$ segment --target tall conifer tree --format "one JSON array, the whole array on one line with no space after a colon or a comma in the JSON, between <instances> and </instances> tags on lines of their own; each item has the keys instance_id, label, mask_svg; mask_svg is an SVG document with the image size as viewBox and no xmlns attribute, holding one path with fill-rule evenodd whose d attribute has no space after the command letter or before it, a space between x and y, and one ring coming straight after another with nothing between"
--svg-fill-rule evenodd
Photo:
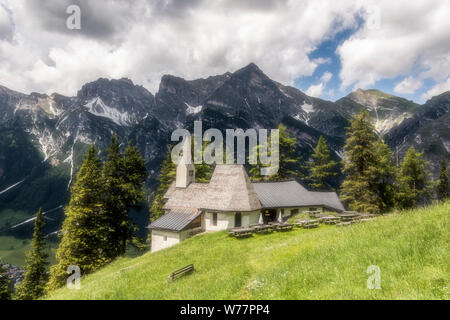
<instances>
[{"instance_id":1,"label":"tall conifer tree","mask_svg":"<svg viewBox=\"0 0 450 320\"><path fill-rule=\"evenodd\" d=\"M161 172L158 178L159 184L157 189L150 209L151 213L151 220L155 220L164 214L163 206L165 205L164 195L167 191L173 181L175 181L176 173L176 166L173 162L171 158L171 153L169 151L161 166Z\"/></svg>"},{"instance_id":2,"label":"tall conifer tree","mask_svg":"<svg viewBox=\"0 0 450 320\"><path fill-rule=\"evenodd\" d=\"M121 243L125 246L127 242L131 242L136 243L137 240L135 236L135 232L137 228L130 216L130 211L134 209L139 210L141 207L142 202L145 198L144 185L148 175L144 160L139 151L132 141L129 141L128 145L123 155L123 192L125 205L127 213L122 222L123 227Z\"/></svg>"},{"instance_id":3,"label":"tall conifer tree","mask_svg":"<svg viewBox=\"0 0 450 320\"><path fill-rule=\"evenodd\" d=\"M135 226L130 217L130 211L135 208L143 200L144 196L143 186L148 174L142 157L136 147L130 142L123 156L120 151L120 145L117 136L113 135L111 140L111 144L107 150L107 160L103 168L103 175L104 183L103 187L104 195L104 209L107 220L107 224L111 230L108 236L109 246L108 250L110 259L113 259L125 253L128 242L134 242Z\"/></svg>"},{"instance_id":4,"label":"tall conifer tree","mask_svg":"<svg viewBox=\"0 0 450 320\"><path fill-rule=\"evenodd\" d=\"M252 180L280 181L301 176L300 165L301 157L297 156L295 148L296 142L296 138L290 135L285 126L280 123L278 127L279 133L279 148L275 155L270 154L271 146L270 147L271 140L268 141L268 146L266 149L270 157L278 157L279 161L279 169L276 174L268 176L261 176L261 168L266 166L259 161L259 150L263 147L260 145L257 146L258 158L258 164L252 165L249 173Z\"/></svg>"},{"instance_id":5,"label":"tall conifer tree","mask_svg":"<svg viewBox=\"0 0 450 320\"><path fill-rule=\"evenodd\" d=\"M0 265L0 301L9 300L11 299L11 294L9 290L10 283L10 279L7 273L7 272L6 268Z\"/></svg>"},{"instance_id":6,"label":"tall conifer tree","mask_svg":"<svg viewBox=\"0 0 450 320\"><path fill-rule=\"evenodd\" d=\"M393 206L394 202L395 169L393 165L393 159L391 151L381 138L377 138L374 128L370 121L368 112L364 110L352 119L350 128L348 128L346 144L344 148L345 153L344 166L345 179L342 185L341 192L341 197L347 204L350 209L363 212L371 212L376 213L388 211Z\"/></svg>"},{"instance_id":7,"label":"tall conifer tree","mask_svg":"<svg viewBox=\"0 0 450 320\"><path fill-rule=\"evenodd\" d=\"M370 170L376 159L374 151L376 138L373 125L369 122L369 116L366 111L362 111L359 115L355 116L351 121L351 125L348 129L346 145L344 147L345 154L344 165L344 169L345 179L342 185L341 193L341 197L347 204L350 209L363 212L377 212L378 210L376 195L370 187Z\"/></svg>"},{"instance_id":8,"label":"tall conifer tree","mask_svg":"<svg viewBox=\"0 0 450 320\"><path fill-rule=\"evenodd\" d=\"M269 180L282 180L300 176L300 165L301 157L296 155L295 150L296 138L289 134L286 127L281 124L278 126L279 132L279 170L277 174L273 176L269 177Z\"/></svg>"},{"instance_id":9,"label":"tall conifer tree","mask_svg":"<svg viewBox=\"0 0 450 320\"><path fill-rule=\"evenodd\" d=\"M399 208L412 208L418 205L427 203L430 198L430 184L427 170L426 169L427 162L423 158L423 153L416 152L415 148L411 145L404 158L399 171L398 181L397 204Z\"/></svg>"},{"instance_id":10,"label":"tall conifer tree","mask_svg":"<svg viewBox=\"0 0 450 320\"><path fill-rule=\"evenodd\" d=\"M129 224L123 224L124 219L126 218L127 212L125 205L124 196L122 187L124 171L122 157L120 150L120 144L116 135L111 136L111 143L107 150L107 160L103 167L103 174L104 184L103 188L104 194L104 210L107 221L106 222L110 230L108 236L109 248L107 249L109 258L113 259L125 252L125 246L122 242L124 232L128 225Z\"/></svg>"},{"instance_id":11,"label":"tall conifer tree","mask_svg":"<svg viewBox=\"0 0 450 320\"><path fill-rule=\"evenodd\" d=\"M261 169L267 165L262 164L259 158L260 150L261 150L263 146L258 144L255 148L254 152L256 153L257 157L257 163L253 165L251 165L249 172L249 176L252 181L263 181L268 179L268 177L261 174ZM270 146L265 148L266 149L270 156Z\"/></svg>"},{"instance_id":12,"label":"tall conifer tree","mask_svg":"<svg viewBox=\"0 0 450 320\"><path fill-rule=\"evenodd\" d=\"M48 255L46 252L46 243L44 237L44 230L45 225L44 216L41 209L38 210L35 221L33 237L30 251L27 252L26 259L27 266L23 281L17 291L16 298L23 300L31 300L36 299L43 295L48 278L46 268L48 264Z\"/></svg>"},{"instance_id":13,"label":"tall conifer tree","mask_svg":"<svg viewBox=\"0 0 450 320\"><path fill-rule=\"evenodd\" d=\"M448 199L450 190L449 184L447 163L445 158L443 158L441 162L440 169L440 175L438 185L438 199L442 201Z\"/></svg>"},{"instance_id":14,"label":"tall conifer tree","mask_svg":"<svg viewBox=\"0 0 450 320\"><path fill-rule=\"evenodd\" d=\"M320 137L312 155L312 161L308 163L309 170L309 174L308 178L311 182L311 186L315 189L322 190L330 187L327 181L330 177L334 176L338 173L335 170L337 165L337 161L331 160L329 148L327 142L323 136Z\"/></svg>"},{"instance_id":15,"label":"tall conifer tree","mask_svg":"<svg viewBox=\"0 0 450 320\"><path fill-rule=\"evenodd\" d=\"M46 289L54 289L64 285L68 277L67 270L69 266L74 265L80 268L82 275L90 273L98 269L110 261L106 248L110 246L108 236L112 231L105 216L103 208L103 188L104 182L101 169L102 163L97 157L95 147L92 146L89 150L87 155L77 175L76 180L71 189L71 196L69 204L65 209L65 213L66 217L63 224L61 232L62 238L56 253L57 264L51 267L50 272L50 280Z\"/></svg>"},{"instance_id":16,"label":"tall conifer tree","mask_svg":"<svg viewBox=\"0 0 450 320\"><path fill-rule=\"evenodd\" d=\"M384 142L380 137L374 144L375 160L374 165L369 169L371 180L371 189L375 192L377 199L378 212L387 212L395 206L395 198L396 168L394 165L394 159L393 154L389 147Z\"/></svg>"}]
</instances>

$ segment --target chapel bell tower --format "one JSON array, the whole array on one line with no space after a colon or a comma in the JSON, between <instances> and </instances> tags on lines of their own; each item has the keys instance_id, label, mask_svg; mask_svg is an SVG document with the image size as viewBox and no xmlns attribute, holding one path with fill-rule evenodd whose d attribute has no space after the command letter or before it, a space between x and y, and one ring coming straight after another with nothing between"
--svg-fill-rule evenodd
<instances>
[{"instance_id":1,"label":"chapel bell tower","mask_svg":"<svg viewBox=\"0 0 450 320\"><path fill-rule=\"evenodd\" d=\"M195 167L192 162L191 151L191 146L190 139L185 139L185 141L182 150L182 156L177 166L176 171L176 188L187 188L189 184L195 182Z\"/></svg>"}]
</instances>

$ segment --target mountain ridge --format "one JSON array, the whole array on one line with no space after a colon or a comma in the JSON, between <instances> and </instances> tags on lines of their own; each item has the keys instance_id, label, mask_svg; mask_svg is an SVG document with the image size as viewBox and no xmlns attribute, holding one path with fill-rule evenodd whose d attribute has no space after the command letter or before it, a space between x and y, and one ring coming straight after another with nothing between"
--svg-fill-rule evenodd
<instances>
[{"instance_id":1,"label":"mountain ridge","mask_svg":"<svg viewBox=\"0 0 450 320\"><path fill-rule=\"evenodd\" d=\"M28 181L0 195L0 231L5 225L5 212L25 212L29 215L35 212L39 203L47 210L61 205L50 192L52 183L61 187L56 191L56 198L67 199L68 188L81 162L88 145L95 144L103 158L112 134L116 134L123 145L130 139L134 140L144 157L150 174L147 185L150 190L154 189L160 165L171 143L170 134L175 128L186 128L192 130L193 120L203 121L203 129L216 128L223 130L229 128L275 128L282 122L297 139L296 152L307 161L320 136L324 135L329 143L333 158L340 161L350 117L362 109L368 110L374 124L401 158L411 144L422 150L426 150L425 156L433 162L432 170L436 173L437 159L441 155L450 159L450 138L446 133L450 100L445 98L435 99L420 106L405 99L374 90L358 90L334 102L312 97L297 89L272 80L256 65L252 63L236 71L200 79L188 80L171 75L163 75L159 89L155 94L126 78L116 79L101 78L83 85L74 97L68 97L54 93L50 95L34 93L28 95L0 86L0 129L3 133L0 139L0 191L24 179ZM20 163L27 168L21 170L14 162L12 154L23 159ZM31 202L27 197L37 185L41 186ZM431 132L433 127L441 128L437 137ZM18 219L8 218L10 224L16 223ZM425 116L413 118L416 112ZM416 141L419 134L421 141Z\"/></svg>"}]
</instances>

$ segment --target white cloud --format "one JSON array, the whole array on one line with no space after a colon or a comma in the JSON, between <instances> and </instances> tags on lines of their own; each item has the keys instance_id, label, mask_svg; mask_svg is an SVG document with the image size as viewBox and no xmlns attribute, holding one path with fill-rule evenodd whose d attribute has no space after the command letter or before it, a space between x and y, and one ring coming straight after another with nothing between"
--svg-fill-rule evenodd
<instances>
[{"instance_id":1,"label":"white cloud","mask_svg":"<svg viewBox=\"0 0 450 320\"><path fill-rule=\"evenodd\" d=\"M0 2L0 41L3 40L11 40L12 35L13 31L13 27L11 22L10 13L8 12L8 8Z\"/></svg>"},{"instance_id":2,"label":"white cloud","mask_svg":"<svg viewBox=\"0 0 450 320\"><path fill-rule=\"evenodd\" d=\"M330 79L331 81L331 79L333 75L331 72L324 72L324 73L321 78L321 81L325 83L327 83Z\"/></svg>"},{"instance_id":3,"label":"white cloud","mask_svg":"<svg viewBox=\"0 0 450 320\"><path fill-rule=\"evenodd\" d=\"M322 96L327 83L330 81L333 76L333 74L332 73L327 71L323 73L320 79L321 81L320 83L312 85L306 90L306 94L310 96L316 97L320 97Z\"/></svg>"},{"instance_id":4,"label":"white cloud","mask_svg":"<svg viewBox=\"0 0 450 320\"><path fill-rule=\"evenodd\" d=\"M341 90L351 86L365 88L372 86L377 80L410 74L415 68L422 71L415 83L410 78L396 89L407 91L413 90L423 78L431 78L437 81L441 81L450 75L450 44L448 32L450 28L450 2L438 0L423 0L411 1L405 0L393 1L389 0L371 1L360 1L363 11L379 12L378 24L365 24L336 50L341 59L342 67L340 74L342 82Z\"/></svg>"},{"instance_id":5,"label":"white cloud","mask_svg":"<svg viewBox=\"0 0 450 320\"><path fill-rule=\"evenodd\" d=\"M137 0L131 5L126 2L109 0L95 1L78 0L81 9L82 23L80 31L65 29L66 12L64 8L72 2L68 0L55 1L43 0L38 2L22 0L6 0L13 13L15 28L12 41L0 40L0 84L19 91L59 92L71 96L86 82L100 77L127 77L155 92L158 87L161 75L169 73L190 79L233 71L253 61L272 78L283 83L292 85L295 79L301 76L311 76L319 64L330 62L327 58L311 59L307 56L322 42L342 30L356 25L354 4L333 3L323 0L291 1L287 0L271 1L225 1L187 0L157 1Z\"/></svg>"},{"instance_id":6,"label":"white cloud","mask_svg":"<svg viewBox=\"0 0 450 320\"><path fill-rule=\"evenodd\" d=\"M320 57L315 59L314 58L313 62L319 64L324 64L331 63L331 59L328 57L329 58Z\"/></svg>"},{"instance_id":7,"label":"white cloud","mask_svg":"<svg viewBox=\"0 0 450 320\"><path fill-rule=\"evenodd\" d=\"M322 96L325 84L321 82L321 83L315 85L311 85L306 91L306 94L310 96L317 97L318 97Z\"/></svg>"},{"instance_id":8,"label":"white cloud","mask_svg":"<svg viewBox=\"0 0 450 320\"><path fill-rule=\"evenodd\" d=\"M394 87L394 91L401 94L411 94L415 92L417 90L422 87L423 83L423 82L410 76L406 78L405 78Z\"/></svg>"},{"instance_id":9,"label":"white cloud","mask_svg":"<svg viewBox=\"0 0 450 320\"><path fill-rule=\"evenodd\" d=\"M447 91L450 91L450 76L447 80L434 86L422 95L421 97L423 100L427 100L433 97L434 96L438 95Z\"/></svg>"},{"instance_id":10,"label":"white cloud","mask_svg":"<svg viewBox=\"0 0 450 320\"><path fill-rule=\"evenodd\" d=\"M371 23L360 28L336 50L341 59L342 69L339 76L342 80L342 87L367 87L382 79L402 75L407 79L412 69L417 68L422 72L415 80L421 81L429 77L440 83L448 78L450 67L450 43L448 39L450 2L435 0L400 1L376 0L344 1L312 0L297 1L287 0L270 1L238 0L171 0L159 1L137 0L132 2L109 0L88 1L80 0L75 1L81 7L82 27L80 31L67 29L65 8L74 1L68 0L52 1L0 0L0 84L19 91L59 92L71 96L86 82L101 77L117 78L127 77L155 92L163 74L169 73L190 79L233 71L253 61L270 77L280 82L292 85L295 79L302 76L312 76L318 65L332 62L328 57L310 59L309 55L325 40L331 39L340 31L351 28L357 29L356 15L380 8L379 30L376 19L367 18ZM325 73L319 83L307 89L316 95L322 95L327 82ZM405 82L397 88L405 91L413 90L414 84Z\"/></svg>"}]
</instances>

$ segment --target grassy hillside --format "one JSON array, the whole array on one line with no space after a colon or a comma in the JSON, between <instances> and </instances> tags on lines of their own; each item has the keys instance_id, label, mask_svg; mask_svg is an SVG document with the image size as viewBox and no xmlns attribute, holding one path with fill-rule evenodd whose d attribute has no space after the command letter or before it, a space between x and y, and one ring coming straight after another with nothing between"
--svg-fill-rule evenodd
<instances>
[{"instance_id":1,"label":"grassy hillside","mask_svg":"<svg viewBox=\"0 0 450 320\"><path fill-rule=\"evenodd\" d=\"M46 298L53 299L445 299L449 299L450 261L449 245L450 241L450 202L442 205L380 217L373 221L347 227L323 226L314 230L297 229L289 232L254 236L248 239L229 238L225 232L198 235L174 247L152 254L146 254L137 258L122 258L98 272L83 279L81 290L60 289ZM381 289L369 290L366 285L369 275L366 271L371 264L381 267ZM170 272L189 263L195 263L196 272L172 282L166 280Z\"/></svg>"},{"instance_id":2,"label":"grassy hillside","mask_svg":"<svg viewBox=\"0 0 450 320\"><path fill-rule=\"evenodd\" d=\"M22 267L26 266L25 258L26 252L30 250L31 246L31 239L19 239L15 237L11 236L0 236L0 262L5 263L12 264L17 266ZM56 263L55 255L55 251L57 247L57 243L54 241L47 241L47 251L49 258L50 263Z\"/></svg>"}]
</instances>

